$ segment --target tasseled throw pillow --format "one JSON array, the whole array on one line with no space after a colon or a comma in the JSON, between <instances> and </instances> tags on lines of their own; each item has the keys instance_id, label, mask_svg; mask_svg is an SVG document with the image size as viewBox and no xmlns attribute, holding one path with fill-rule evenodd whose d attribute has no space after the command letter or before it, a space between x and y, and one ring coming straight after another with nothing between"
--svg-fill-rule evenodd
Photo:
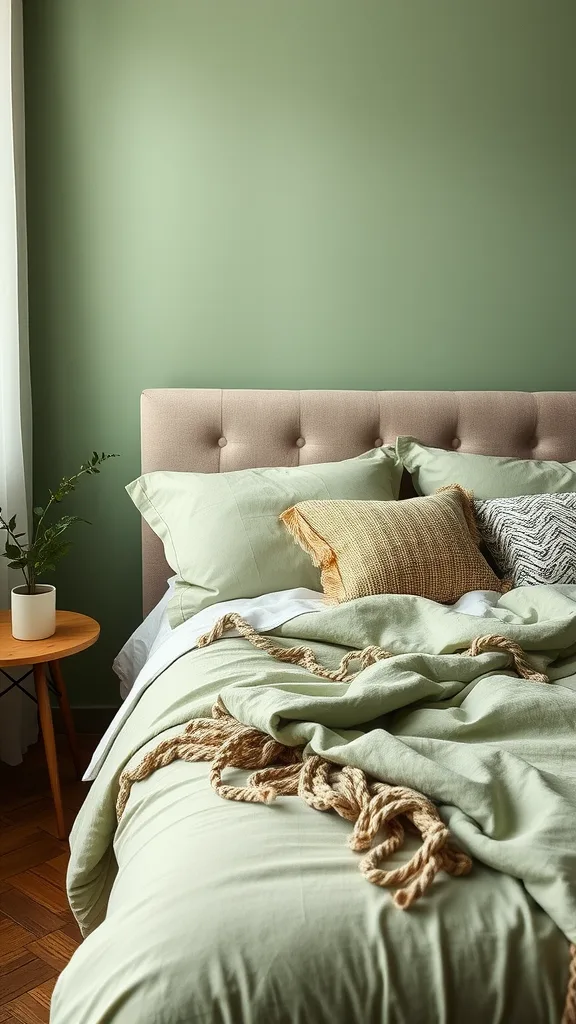
<instances>
[{"instance_id":1,"label":"tasseled throw pillow","mask_svg":"<svg viewBox=\"0 0 576 1024\"><path fill-rule=\"evenodd\" d=\"M308 500L300 502L284 512L279 518L320 569L323 589L330 602L339 603L365 596L386 593L411 594L450 604L467 592L477 590L506 591L509 585L497 577L478 550L478 534L475 522L471 495L456 484L429 496L398 501L347 500Z\"/></svg>"}]
</instances>

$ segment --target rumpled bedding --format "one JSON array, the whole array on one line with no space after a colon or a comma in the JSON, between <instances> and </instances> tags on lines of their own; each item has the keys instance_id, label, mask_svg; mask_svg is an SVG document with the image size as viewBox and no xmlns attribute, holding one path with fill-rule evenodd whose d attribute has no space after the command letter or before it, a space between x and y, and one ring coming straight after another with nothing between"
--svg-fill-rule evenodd
<instances>
[{"instance_id":1,"label":"rumpled bedding","mask_svg":"<svg viewBox=\"0 0 576 1024\"><path fill-rule=\"evenodd\" d=\"M280 644L308 643L322 664L334 669L347 649L377 644L396 655L373 665L345 684L318 679L300 666L280 663L235 636L182 655L145 690L116 736L72 832L68 889L73 910L87 938L57 982L51 1010L52 1024L216 1022L294 1024L396 1024L437 1022L559 1024L568 980L568 940L576 941L576 587L533 587L514 590L495 603L497 626L418 598L384 594L297 617L272 631ZM376 778L417 789L434 800L457 841L474 859L473 873L463 879L439 875L423 899L408 912L397 910L388 891L368 884L356 869L356 857L345 844L350 825L333 814L320 814L293 796L268 805L223 802L208 785L208 765L177 761L133 786L125 813L116 829L115 803L120 773L194 717L207 716L218 694L230 714L292 746L302 745L338 764L356 765ZM478 635L494 631L516 640L551 681L542 685L518 678L502 652L466 657L461 654ZM391 857L391 868L407 859L406 849Z\"/></svg>"}]
</instances>

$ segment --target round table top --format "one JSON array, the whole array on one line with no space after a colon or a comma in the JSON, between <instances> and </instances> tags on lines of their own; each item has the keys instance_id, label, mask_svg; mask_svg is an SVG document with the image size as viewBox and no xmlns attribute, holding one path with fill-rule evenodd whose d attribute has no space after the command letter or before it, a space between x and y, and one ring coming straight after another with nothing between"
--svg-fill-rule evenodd
<instances>
[{"instance_id":1,"label":"round table top","mask_svg":"<svg viewBox=\"0 0 576 1024\"><path fill-rule=\"evenodd\" d=\"M100 627L97 621L90 617L76 612L56 610L56 630L53 635L45 639L33 641L24 641L13 638L11 631L11 616L9 610L0 610L0 666L17 665L28 665L59 660L88 648L98 639Z\"/></svg>"}]
</instances>

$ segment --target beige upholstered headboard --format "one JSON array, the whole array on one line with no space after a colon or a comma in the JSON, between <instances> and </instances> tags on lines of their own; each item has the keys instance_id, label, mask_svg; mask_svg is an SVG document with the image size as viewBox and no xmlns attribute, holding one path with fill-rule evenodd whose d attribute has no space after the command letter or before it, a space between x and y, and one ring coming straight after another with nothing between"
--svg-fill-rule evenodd
<instances>
[{"instance_id":1,"label":"beige upholstered headboard","mask_svg":"<svg viewBox=\"0 0 576 1024\"><path fill-rule=\"evenodd\" d=\"M254 467L333 461L353 457L381 443L392 443L398 435L414 435L427 445L476 453L569 461L576 460L576 392L540 392L274 391L205 389L158 389L143 391L141 403L142 472L157 470L215 472ZM143 603L145 615L163 595L167 577L172 574L165 561L162 546L147 525L143 523Z\"/></svg>"}]
</instances>

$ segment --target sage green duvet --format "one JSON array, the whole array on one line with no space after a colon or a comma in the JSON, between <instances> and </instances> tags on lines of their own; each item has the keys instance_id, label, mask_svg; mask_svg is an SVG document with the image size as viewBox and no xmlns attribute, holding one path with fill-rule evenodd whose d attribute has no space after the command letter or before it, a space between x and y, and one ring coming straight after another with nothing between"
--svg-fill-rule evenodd
<instances>
[{"instance_id":1,"label":"sage green duvet","mask_svg":"<svg viewBox=\"0 0 576 1024\"><path fill-rule=\"evenodd\" d=\"M576 941L576 587L516 589L497 601L498 624L451 611L420 598L397 596L370 597L295 619L273 632L285 643L309 641L320 661L334 668L347 648L378 644L399 654L365 669L350 683L331 684L296 666L280 663L236 637L183 655L144 692L112 747L73 829L69 886L71 905L87 937L55 986L51 1024L408 1024L560 1024L568 976L568 939ZM457 841L475 859L471 875L461 879L440 874L422 900L405 913L393 905L390 892L370 885L357 870L357 855L346 847L350 825L333 814L316 812L295 797L281 798L272 806L225 802L210 789L207 764L174 763L135 785L118 828L114 808L120 770L193 717L208 715L218 693L232 714L292 745L302 744L338 763L357 765L380 779L417 788L437 802ZM492 652L473 658L458 654L475 636L497 632L514 638L551 677L550 685L521 680L506 668L506 655ZM401 864L411 853L404 847L389 863Z\"/></svg>"}]
</instances>

